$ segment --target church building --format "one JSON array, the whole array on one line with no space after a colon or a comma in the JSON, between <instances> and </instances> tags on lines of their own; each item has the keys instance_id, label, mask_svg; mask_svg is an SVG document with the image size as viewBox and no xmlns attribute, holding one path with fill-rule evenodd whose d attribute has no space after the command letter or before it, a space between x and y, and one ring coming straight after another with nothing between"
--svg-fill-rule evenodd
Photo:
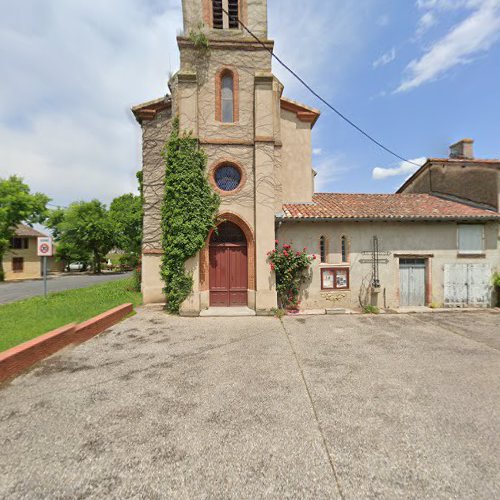
<instances>
[{"instance_id":1,"label":"church building","mask_svg":"<svg viewBox=\"0 0 500 500\"><path fill-rule=\"evenodd\" d=\"M259 314L269 314L277 305L274 274L269 265L268 252L275 248L275 239L317 255L301 293L301 307L308 309L359 308L360 295L367 294L369 302L380 307L431 305L490 305L492 300L491 274L499 268L498 235L499 213L489 208L427 192L384 195L314 193L311 132L321 113L315 108L286 97L283 86L272 72L273 41L268 39L267 0L182 0L184 31L177 39L180 52L180 70L169 80L169 93L161 98L136 106L132 110L142 128L143 142L144 235L143 240L143 291L145 303L161 303L165 301L160 273L162 251L161 238L161 205L163 201L165 167L161 153L171 131L173 118L178 116L181 131L190 131L208 156L208 178L221 199L219 229L210 234L204 248L185 264L194 279L193 291L182 307L182 315L196 315L212 307L245 307ZM456 295L461 278L475 283L475 292L464 298ZM242 23L259 39L254 38L243 28ZM200 40L208 41L207 49Z\"/></svg>"}]
</instances>

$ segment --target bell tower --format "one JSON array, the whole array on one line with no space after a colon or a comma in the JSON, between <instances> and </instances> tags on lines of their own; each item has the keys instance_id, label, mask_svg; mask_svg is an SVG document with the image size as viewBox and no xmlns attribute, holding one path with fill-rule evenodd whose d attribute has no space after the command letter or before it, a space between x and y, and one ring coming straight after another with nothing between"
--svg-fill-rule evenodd
<instances>
[{"instance_id":1,"label":"bell tower","mask_svg":"<svg viewBox=\"0 0 500 500\"><path fill-rule=\"evenodd\" d=\"M183 0L184 36L189 36L191 31L199 29L200 25L204 25L208 38L245 38L250 35L242 29L238 19L261 40L267 40L267 0Z\"/></svg>"},{"instance_id":2,"label":"bell tower","mask_svg":"<svg viewBox=\"0 0 500 500\"><path fill-rule=\"evenodd\" d=\"M278 172L281 163L280 102L282 86L272 73L272 58L273 42L267 39L267 0L183 0L184 30L177 40L180 52L180 70L170 81L173 109L173 114L179 116L180 128L196 137L207 156L209 180L221 198L220 216L233 222L245 233L248 247L248 306L257 311L267 311L276 306L274 275L270 276L266 253L275 246L275 214L280 204ZM215 294L210 282L211 266L208 253L202 251L199 260L191 262L194 280L199 286L183 306L185 312L202 310L215 302L211 299ZM240 21L261 41L256 40L241 26Z\"/></svg>"}]
</instances>

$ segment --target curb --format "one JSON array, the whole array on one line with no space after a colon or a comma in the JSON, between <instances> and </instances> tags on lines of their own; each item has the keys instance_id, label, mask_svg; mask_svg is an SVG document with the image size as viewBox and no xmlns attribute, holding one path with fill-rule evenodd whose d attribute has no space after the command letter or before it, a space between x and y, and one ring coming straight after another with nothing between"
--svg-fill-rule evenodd
<instances>
[{"instance_id":1,"label":"curb","mask_svg":"<svg viewBox=\"0 0 500 500\"><path fill-rule=\"evenodd\" d=\"M0 353L0 383L16 376L28 368L71 344L80 344L103 332L123 319L133 311L133 305L129 303L117 307L79 324L74 323L64 326Z\"/></svg>"}]
</instances>

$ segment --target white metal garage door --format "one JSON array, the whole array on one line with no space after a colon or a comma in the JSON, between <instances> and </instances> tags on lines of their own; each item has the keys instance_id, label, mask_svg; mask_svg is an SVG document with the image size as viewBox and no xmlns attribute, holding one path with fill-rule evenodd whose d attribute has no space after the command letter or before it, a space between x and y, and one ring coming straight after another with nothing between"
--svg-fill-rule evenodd
<instances>
[{"instance_id":1,"label":"white metal garage door","mask_svg":"<svg viewBox=\"0 0 500 500\"><path fill-rule=\"evenodd\" d=\"M490 282L491 278L491 266L488 264L447 264L444 268L444 283L445 305L451 307L458 307L475 306L488 307L490 303L491 286Z\"/></svg>"},{"instance_id":2,"label":"white metal garage door","mask_svg":"<svg viewBox=\"0 0 500 500\"><path fill-rule=\"evenodd\" d=\"M422 259L400 259L400 306L425 306L425 275L426 261Z\"/></svg>"}]
</instances>

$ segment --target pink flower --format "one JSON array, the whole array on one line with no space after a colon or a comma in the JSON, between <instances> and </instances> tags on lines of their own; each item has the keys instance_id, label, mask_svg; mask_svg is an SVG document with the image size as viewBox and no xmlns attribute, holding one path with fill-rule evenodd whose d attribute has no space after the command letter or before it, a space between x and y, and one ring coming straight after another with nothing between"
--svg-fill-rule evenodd
<instances>
[{"instance_id":1,"label":"pink flower","mask_svg":"<svg viewBox=\"0 0 500 500\"><path fill-rule=\"evenodd\" d=\"M285 250L284 249L283 253L285 256L286 257L290 256L289 255L289 253Z\"/></svg>"},{"instance_id":2,"label":"pink flower","mask_svg":"<svg viewBox=\"0 0 500 500\"><path fill-rule=\"evenodd\" d=\"M296 253L297 256L300 256L301 254L300 250L299 252L298 250Z\"/></svg>"},{"instance_id":3,"label":"pink flower","mask_svg":"<svg viewBox=\"0 0 500 500\"><path fill-rule=\"evenodd\" d=\"M277 245L279 244L279 240L276 239L275 242L276 246Z\"/></svg>"},{"instance_id":4,"label":"pink flower","mask_svg":"<svg viewBox=\"0 0 500 500\"><path fill-rule=\"evenodd\" d=\"M287 250L291 248L292 247L288 244L284 244L286 245L283 245L283 248Z\"/></svg>"},{"instance_id":5,"label":"pink flower","mask_svg":"<svg viewBox=\"0 0 500 500\"><path fill-rule=\"evenodd\" d=\"M312 256L313 260L316 260L317 256L316 258L316 255L314 255Z\"/></svg>"},{"instance_id":6,"label":"pink flower","mask_svg":"<svg viewBox=\"0 0 500 500\"><path fill-rule=\"evenodd\" d=\"M275 265L273 264L272 263L270 267L272 268L270 269L274 271L275 269Z\"/></svg>"}]
</instances>

